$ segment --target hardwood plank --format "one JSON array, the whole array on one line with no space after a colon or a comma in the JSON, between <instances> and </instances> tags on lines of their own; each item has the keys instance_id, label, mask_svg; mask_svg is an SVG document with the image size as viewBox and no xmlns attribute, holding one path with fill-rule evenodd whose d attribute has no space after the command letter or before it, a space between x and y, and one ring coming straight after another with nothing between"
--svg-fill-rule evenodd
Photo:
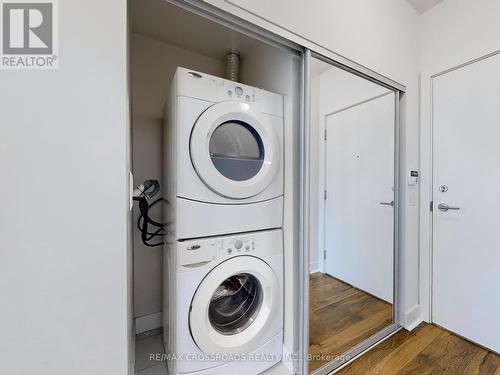
<instances>
[{"instance_id":1,"label":"hardwood plank","mask_svg":"<svg viewBox=\"0 0 500 375\"><path fill-rule=\"evenodd\" d=\"M318 357L322 355L332 357L339 356L352 347L358 344L387 326L392 322L392 305L326 274L316 273L311 275L310 284L310 354ZM329 360L316 359L309 362L310 369L314 370L320 367Z\"/></svg>"},{"instance_id":2,"label":"hardwood plank","mask_svg":"<svg viewBox=\"0 0 500 375\"><path fill-rule=\"evenodd\" d=\"M343 301L329 305L319 310L314 311L321 321L314 325L310 329L316 339L311 342L321 342L331 337L333 333L341 332L350 327L362 322L376 314L383 313L380 319L384 321L391 317L391 307L377 301L373 301L370 296L359 294Z\"/></svg>"},{"instance_id":3,"label":"hardwood plank","mask_svg":"<svg viewBox=\"0 0 500 375\"><path fill-rule=\"evenodd\" d=\"M485 359L485 360L480 367L480 374L483 375L491 375L489 374L496 375L500 375L500 355L490 352L488 352L488 354Z\"/></svg>"},{"instance_id":4,"label":"hardwood plank","mask_svg":"<svg viewBox=\"0 0 500 375\"><path fill-rule=\"evenodd\" d=\"M310 345L310 353L324 353L339 356L356 344L367 338L389 324L391 319L387 319L387 311L382 311L349 327L339 332L335 332L330 334L327 339L323 340L319 345Z\"/></svg>"},{"instance_id":5,"label":"hardwood plank","mask_svg":"<svg viewBox=\"0 0 500 375\"><path fill-rule=\"evenodd\" d=\"M423 324L411 332L402 330L378 345L348 366L337 373L341 375L388 375L392 374L399 375L432 375L436 374L457 375L500 375L500 356L439 327Z\"/></svg>"},{"instance_id":6,"label":"hardwood plank","mask_svg":"<svg viewBox=\"0 0 500 375\"><path fill-rule=\"evenodd\" d=\"M423 327L411 340L407 341L401 345L395 350L390 353L373 368L373 374L394 375L401 369L442 333L442 331L431 325Z\"/></svg>"},{"instance_id":7,"label":"hardwood plank","mask_svg":"<svg viewBox=\"0 0 500 375\"><path fill-rule=\"evenodd\" d=\"M477 353L468 365L464 373L468 375L479 375L486 374L489 372L483 371L486 370L483 366L489 353L486 349L477 347ZM491 375L495 372L491 371L488 373Z\"/></svg>"},{"instance_id":8,"label":"hardwood plank","mask_svg":"<svg viewBox=\"0 0 500 375\"><path fill-rule=\"evenodd\" d=\"M339 374L368 374L372 371L376 364L385 358L389 354L405 342L415 336L422 327L419 327L411 332L401 330L386 340L385 340L376 346L367 353L357 359L348 366L340 371Z\"/></svg>"},{"instance_id":9,"label":"hardwood plank","mask_svg":"<svg viewBox=\"0 0 500 375\"><path fill-rule=\"evenodd\" d=\"M436 372L443 373L466 373L465 369L470 361L479 353L478 347L463 348L464 344L461 339L443 330L438 337L428 346L414 357L416 358L411 361L397 373L398 375L405 374L431 374Z\"/></svg>"}]
</instances>

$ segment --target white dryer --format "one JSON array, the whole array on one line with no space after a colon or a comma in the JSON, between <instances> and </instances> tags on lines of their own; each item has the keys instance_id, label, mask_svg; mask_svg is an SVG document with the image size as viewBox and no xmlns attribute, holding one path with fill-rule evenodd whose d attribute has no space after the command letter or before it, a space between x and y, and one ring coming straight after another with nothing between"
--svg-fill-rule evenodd
<instances>
[{"instance_id":1,"label":"white dryer","mask_svg":"<svg viewBox=\"0 0 500 375\"><path fill-rule=\"evenodd\" d=\"M283 207L283 96L213 76L177 67L165 115L165 156L167 198L171 206L167 212L170 229L178 239L183 239L282 227Z\"/></svg>"},{"instance_id":2,"label":"white dryer","mask_svg":"<svg viewBox=\"0 0 500 375\"><path fill-rule=\"evenodd\" d=\"M164 340L168 361L169 374L226 375L253 375L261 373L280 361L282 356L283 324L283 252L282 229L175 242L170 243L164 260L166 269L164 291Z\"/></svg>"}]
</instances>

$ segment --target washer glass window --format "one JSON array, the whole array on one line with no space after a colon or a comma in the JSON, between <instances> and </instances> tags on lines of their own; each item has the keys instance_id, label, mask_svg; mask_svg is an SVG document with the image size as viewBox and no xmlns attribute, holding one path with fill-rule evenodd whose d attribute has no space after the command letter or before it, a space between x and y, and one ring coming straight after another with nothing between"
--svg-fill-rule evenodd
<instances>
[{"instance_id":1,"label":"washer glass window","mask_svg":"<svg viewBox=\"0 0 500 375\"><path fill-rule=\"evenodd\" d=\"M230 277L220 284L212 296L209 307L209 320L215 330L224 335L230 335L238 333L246 329L252 323L259 312L262 302L262 286L255 276L247 273L241 273Z\"/></svg>"},{"instance_id":2,"label":"washer glass window","mask_svg":"<svg viewBox=\"0 0 500 375\"><path fill-rule=\"evenodd\" d=\"M233 120L225 122L220 125L213 131L209 145L209 151L212 162L217 170L223 175L231 180L240 181L245 181L255 176L260 170L263 164L265 155L263 143L261 137L253 127L242 121Z\"/></svg>"}]
</instances>

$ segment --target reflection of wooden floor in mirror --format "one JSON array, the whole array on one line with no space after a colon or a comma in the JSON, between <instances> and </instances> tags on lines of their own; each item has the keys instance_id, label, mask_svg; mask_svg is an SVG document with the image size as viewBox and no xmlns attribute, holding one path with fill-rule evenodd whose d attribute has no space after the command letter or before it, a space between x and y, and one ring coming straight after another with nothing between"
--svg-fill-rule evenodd
<instances>
[{"instance_id":1,"label":"reflection of wooden floor in mirror","mask_svg":"<svg viewBox=\"0 0 500 375\"><path fill-rule=\"evenodd\" d=\"M369 337L392 322L392 305L352 286L325 274L318 272L310 275L310 344L309 353L314 356L320 355L335 356L342 355L345 351ZM309 364L310 372L325 364L328 360L312 360Z\"/></svg>"}]
</instances>

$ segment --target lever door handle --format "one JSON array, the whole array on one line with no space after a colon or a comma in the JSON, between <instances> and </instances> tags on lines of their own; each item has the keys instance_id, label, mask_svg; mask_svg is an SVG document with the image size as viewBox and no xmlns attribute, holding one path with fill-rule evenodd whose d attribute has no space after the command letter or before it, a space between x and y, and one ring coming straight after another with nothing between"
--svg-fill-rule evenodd
<instances>
[{"instance_id":1,"label":"lever door handle","mask_svg":"<svg viewBox=\"0 0 500 375\"><path fill-rule=\"evenodd\" d=\"M449 205L444 203L441 203L438 205L438 209L441 211L445 212L451 210L460 210L460 207L456 207L450 206Z\"/></svg>"},{"instance_id":2,"label":"lever door handle","mask_svg":"<svg viewBox=\"0 0 500 375\"><path fill-rule=\"evenodd\" d=\"M390 201L392 202L379 202L380 205L382 205L394 207L394 201Z\"/></svg>"}]
</instances>

